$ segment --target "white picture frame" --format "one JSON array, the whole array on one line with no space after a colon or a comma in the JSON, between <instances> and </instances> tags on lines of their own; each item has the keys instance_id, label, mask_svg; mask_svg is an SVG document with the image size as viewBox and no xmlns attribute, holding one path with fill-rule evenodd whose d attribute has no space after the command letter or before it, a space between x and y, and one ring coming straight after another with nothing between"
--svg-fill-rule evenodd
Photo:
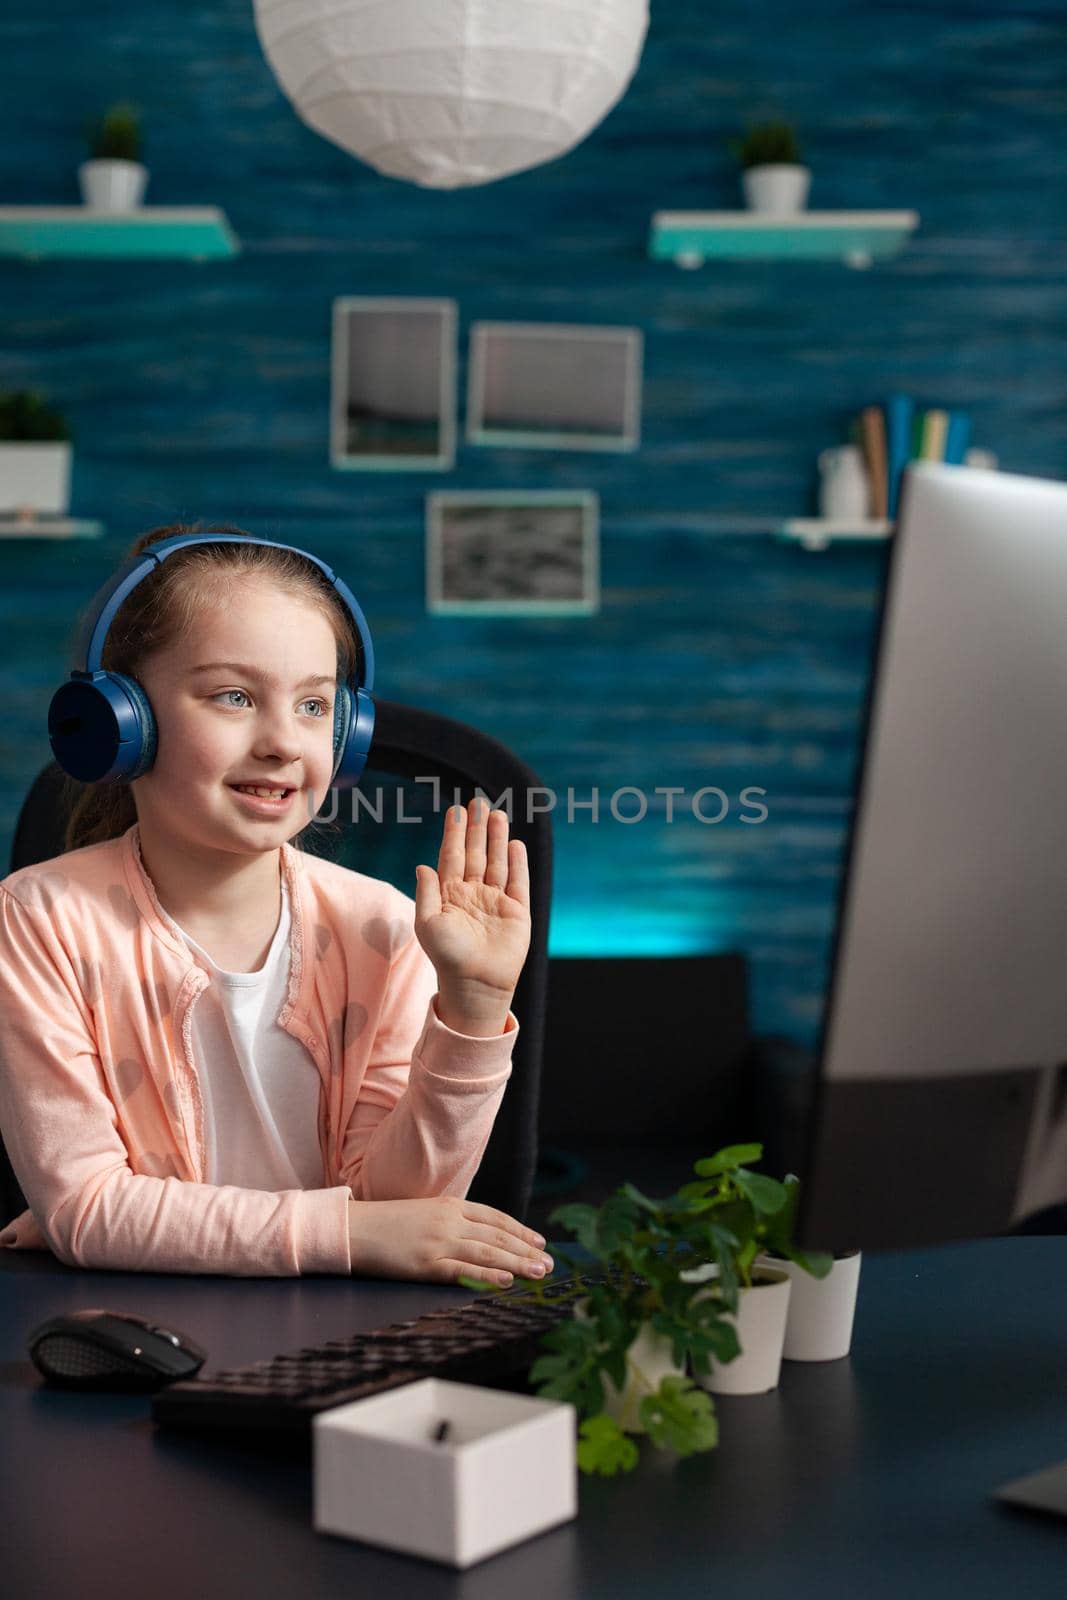
<instances>
[{"instance_id":1,"label":"white picture frame","mask_svg":"<svg viewBox=\"0 0 1067 1600\"><path fill-rule=\"evenodd\" d=\"M434 614L476 616L559 616L595 614L600 606L599 549L599 498L593 491L439 491L426 496L426 606Z\"/></svg>"},{"instance_id":2,"label":"white picture frame","mask_svg":"<svg viewBox=\"0 0 1067 1600\"><path fill-rule=\"evenodd\" d=\"M456 382L457 306L455 300L414 297L343 296L333 301L331 349L330 462L336 469L384 471L445 470L454 465L456 442Z\"/></svg>"},{"instance_id":3,"label":"white picture frame","mask_svg":"<svg viewBox=\"0 0 1067 1600\"><path fill-rule=\"evenodd\" d=\"M479 321L470 328L465 438L475 445L632 452L640 443L643 335L636 327Z\"/></svg>"}]
</instances>

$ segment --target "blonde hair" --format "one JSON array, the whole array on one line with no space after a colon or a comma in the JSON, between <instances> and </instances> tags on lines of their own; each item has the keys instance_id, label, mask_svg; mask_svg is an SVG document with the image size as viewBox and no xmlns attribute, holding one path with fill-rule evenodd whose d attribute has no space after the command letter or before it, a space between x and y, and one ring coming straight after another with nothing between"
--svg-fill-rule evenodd
<instances>
[{"instance_id":1,"label":"blonde hair","mask_svg":"<svg viewBox=\"0 0 1067 1600\"><path fill-rule=\"evenodd\" d=\"M136 586L114 617L102 653L102 668L137 678L148 657L186 637L202 608L223 600L235 579L247 577L269 580L294 598L315 607L329 623L337 641L337 681L346 681L360 662L355 630L343 603L320 570L297 553L252 542L253 536L231 525L174 524L154 529L134 541L126 560L159 541L181 535L229 534L250 541L197 545L174 552ZM66 799L72 808L65 834L64 851L122 836L138 818L130 783L83 784L66 776ZM327 825L313 820L290 841L296 848L307 849L314 829Z\"/></svg>"}]
</instances>

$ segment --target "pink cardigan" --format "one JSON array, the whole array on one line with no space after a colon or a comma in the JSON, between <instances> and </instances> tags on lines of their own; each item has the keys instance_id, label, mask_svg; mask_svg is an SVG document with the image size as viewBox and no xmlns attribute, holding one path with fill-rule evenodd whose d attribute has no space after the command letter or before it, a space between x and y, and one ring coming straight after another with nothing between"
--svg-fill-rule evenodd
<instances>
[{"instance_id":1,"label":"pink cardigan","mask_svg":"<svg viewBox=\"0 0 1067 1600\"><path fill-rule=\"evenodd\" d=\"M518 1025L512 1013L501 1036L485 1039L460 1035L439 1021L434 1005L436 973L414 935L414 901L387 884L283 844L281 858L292 903L292 954L289 990L277 1022L307 1047L321 1077L319 1128L325 1187L274 1192L205 1184L203 1107L192 1047L192 1007L210 980L161 906L141 860L136 823L124 835L15 872L0 882L0 1131L30 1208L0 1231L0 1246L51 1250L66 1264L98 1268L267 1276L351 1272L347 1201L465 1195L481 1161L504 1092Z\"/></svg>"}]
</instances>

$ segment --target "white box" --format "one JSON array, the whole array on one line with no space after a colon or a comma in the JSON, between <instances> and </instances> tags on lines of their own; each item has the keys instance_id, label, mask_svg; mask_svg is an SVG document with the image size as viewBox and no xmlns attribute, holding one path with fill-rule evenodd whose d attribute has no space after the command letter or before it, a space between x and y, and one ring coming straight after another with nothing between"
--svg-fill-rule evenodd
<instances>
[{"instance_id":1,"label":"white box","mask_svg":"<svg viewBox=\"0 0 1067 1600\"><path fill-rule=\"evenodd\" d=\"M319 1414L313 1421L313 1528L418 1555L464 1568L540 1532L574 1518L577 1513L577 1412L571 1404L429 1377ZM438 1443L433 1436L442 1418L451 1423L448 1439Z\"/></svg>"}]
</instances>

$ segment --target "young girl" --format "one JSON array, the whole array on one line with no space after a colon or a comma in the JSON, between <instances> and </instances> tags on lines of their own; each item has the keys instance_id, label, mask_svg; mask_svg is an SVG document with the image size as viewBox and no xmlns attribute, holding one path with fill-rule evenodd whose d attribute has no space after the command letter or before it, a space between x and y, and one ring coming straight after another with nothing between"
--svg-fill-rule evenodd
<instances>
[{"instance_id":1,"label":"young girl","mask_svg":"<svg viewBox=\"0 0 1067 1600\"><path fill-rule=\"evenodd\" d=\"M389 885L307 852L308 822L326 801L334 765L333 699L357 662L353 623L327 578L303 555L239 539L173 550L127 596L108 630L102 667L137 679L154 714L159 737L151 768L128 783L88 786L73 813L62 855L0 881L0 1131L30 1208L0 1232L0 1245L50 1249L65 1263L90 1267L258 1275L352 1272L453 1282L462 1273L501 1285L551 1268L541 1236L494 1208L465 1200L505 1090L518 1023L509 1007L529 944L529 887L524 845L508 838L508 818L480 801L447 812L437 868L418 867L415 902ZM191 530L168 526L141 537L130 553Z\"/></svg>"}]
</instances>

